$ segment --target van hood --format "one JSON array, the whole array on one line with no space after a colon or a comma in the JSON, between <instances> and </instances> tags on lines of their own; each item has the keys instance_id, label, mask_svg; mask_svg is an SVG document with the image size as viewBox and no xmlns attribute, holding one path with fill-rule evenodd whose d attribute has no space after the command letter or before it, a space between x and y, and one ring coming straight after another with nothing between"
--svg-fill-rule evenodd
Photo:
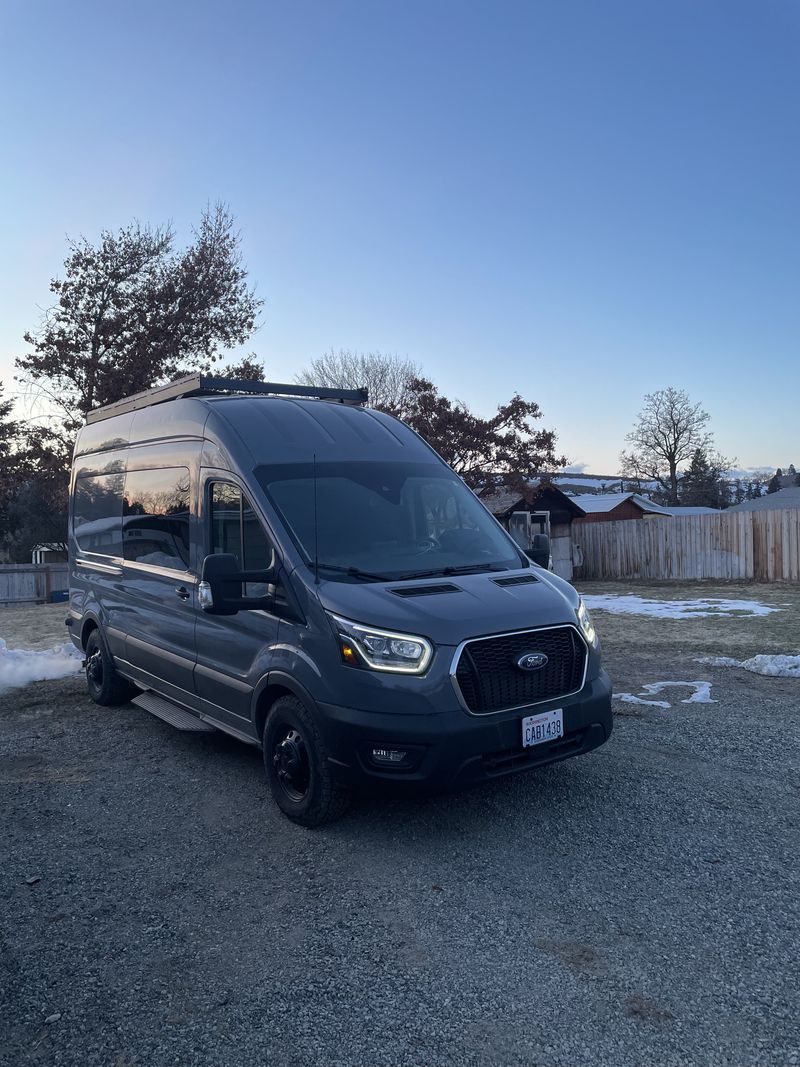
<instances>
[{"instance_id":1,"label":"van hood","mask_svg":"<svg viewBox=\"0 0 800 1067\"><path fill-rule=\"evenodd\" d=\"M566 583L542 570L532 569L441 577L381 583L356 583L322 580L317 588L321 605L329 611L365 625L427 637L438 645L457 645L461 640L490 634L565 623L576 624L577 593ZM524 584L498 585L513 578L528 578Z\"/></svg>"}]
</instances>

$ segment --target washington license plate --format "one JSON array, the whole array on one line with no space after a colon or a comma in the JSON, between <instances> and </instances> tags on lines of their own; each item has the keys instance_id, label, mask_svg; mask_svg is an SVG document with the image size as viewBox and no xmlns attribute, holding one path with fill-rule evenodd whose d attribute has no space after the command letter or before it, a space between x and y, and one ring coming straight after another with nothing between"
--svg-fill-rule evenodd
<instances>
[{"instance_id":1,"label":"washington license plate","mask_svg":"<svg viewBox=\"0 0 800 1067\"><path fill-rule=\"evenodd\" d=\"M526 717L522 719L522 741L523 747L529 747L558 739L563 737L563 709L555 709L555 710Z\"/></svg>"}]
</instances>

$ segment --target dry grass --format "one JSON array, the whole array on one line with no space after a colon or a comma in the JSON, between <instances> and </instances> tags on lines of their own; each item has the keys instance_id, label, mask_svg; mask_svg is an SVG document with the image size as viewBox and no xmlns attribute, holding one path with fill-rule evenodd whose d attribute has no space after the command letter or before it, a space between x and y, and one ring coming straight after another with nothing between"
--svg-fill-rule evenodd
<instances>
[{"instance_id":1,"label":"dry grass","mask_svg":"<svg viewBox=\"0 0 800 1067\"><path fill-rule=\"evenodd\" d=\"M757 654L800 654L800 587L796 585L697 582L661 583L577 582L579 591L588 595L633 595L656 600L685 600L703 598L716 598L751 601L779 609L769 615L753 617L729 616L669 619L617 614L594 608L593 617L606 650L624 648L683 656L730 656L737 659L745 659Z\"/></svg>"},{"instance_id":2,"label":"dry grass","mask_svg":"<svg viewBox=\"0 0 800 1067\"><path fill-rule=\"evenodd\" d=\"M0 608L0 639L4 640L9 648L38 650L64 644L69 641L69 634L64 622L68 612L68 604L28 605L17 607Z\"/></svg>"}]
</instances>

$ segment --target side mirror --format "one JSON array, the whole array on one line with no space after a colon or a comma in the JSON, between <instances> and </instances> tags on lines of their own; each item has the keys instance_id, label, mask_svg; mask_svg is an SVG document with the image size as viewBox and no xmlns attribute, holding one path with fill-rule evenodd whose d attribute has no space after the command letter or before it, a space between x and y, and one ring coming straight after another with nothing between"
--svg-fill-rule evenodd
<instances>
[{"instance_id":1,"label":"side mirror","mask_svg":"<svg viewBox=\"0 0 800 1067\"><path fill-rule=\"evenodd\" d=\"M242 586L244 582L272 583L275 579L274 568L250 572L240 571L236 557L231 554L211 554L204 559L201 571L201 579L198 591L198 601L202 609L209 614L222 615L235 615L241 610L270 610L273 606L274 596L248 597L242 596Z\"/></svg>"},{"instance_id":2,"label":"side mirror","mask_svg":"<svg viewBox=\"0 0 800 1067\"><path fill-rule=\"evenodd\" d=\"M545 569L549 569L550 558L551 552L550 539L547 534L535 534L532 539L532 546L526 553L533 561Z\"/></svg>"}]
</instances>

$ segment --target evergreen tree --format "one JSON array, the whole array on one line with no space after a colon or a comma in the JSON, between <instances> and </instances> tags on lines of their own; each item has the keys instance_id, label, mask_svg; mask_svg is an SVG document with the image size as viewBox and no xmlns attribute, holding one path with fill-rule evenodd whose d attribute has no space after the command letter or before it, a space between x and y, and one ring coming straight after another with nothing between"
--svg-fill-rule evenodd
<instances>
[{"instance_id":1,"label":"evergreen tree","mask_svg":"<svg viewBox=\"0 0 800 1067\"><path fill-rule=\"evenodd\" d=\"M775 474L770 480L766 490L769 495L779 491L781 487L781 479L783 475L781 468L778 468Z\"/></svg>"},{"instance_id":2,"label":"evergreen tree","mask_svg":"<svg viewBox=\"0 0 800 1067\"><path fill-rule=\"evenodd\" d=\"M693 453L688 467L679 482L679 501L682 506L702 506L720 509L728 506L730 502L728 485L722 475L729 465L727 461L712 451L710 452L703 448L697 448Z\"/></svg>"}]
</instances>

